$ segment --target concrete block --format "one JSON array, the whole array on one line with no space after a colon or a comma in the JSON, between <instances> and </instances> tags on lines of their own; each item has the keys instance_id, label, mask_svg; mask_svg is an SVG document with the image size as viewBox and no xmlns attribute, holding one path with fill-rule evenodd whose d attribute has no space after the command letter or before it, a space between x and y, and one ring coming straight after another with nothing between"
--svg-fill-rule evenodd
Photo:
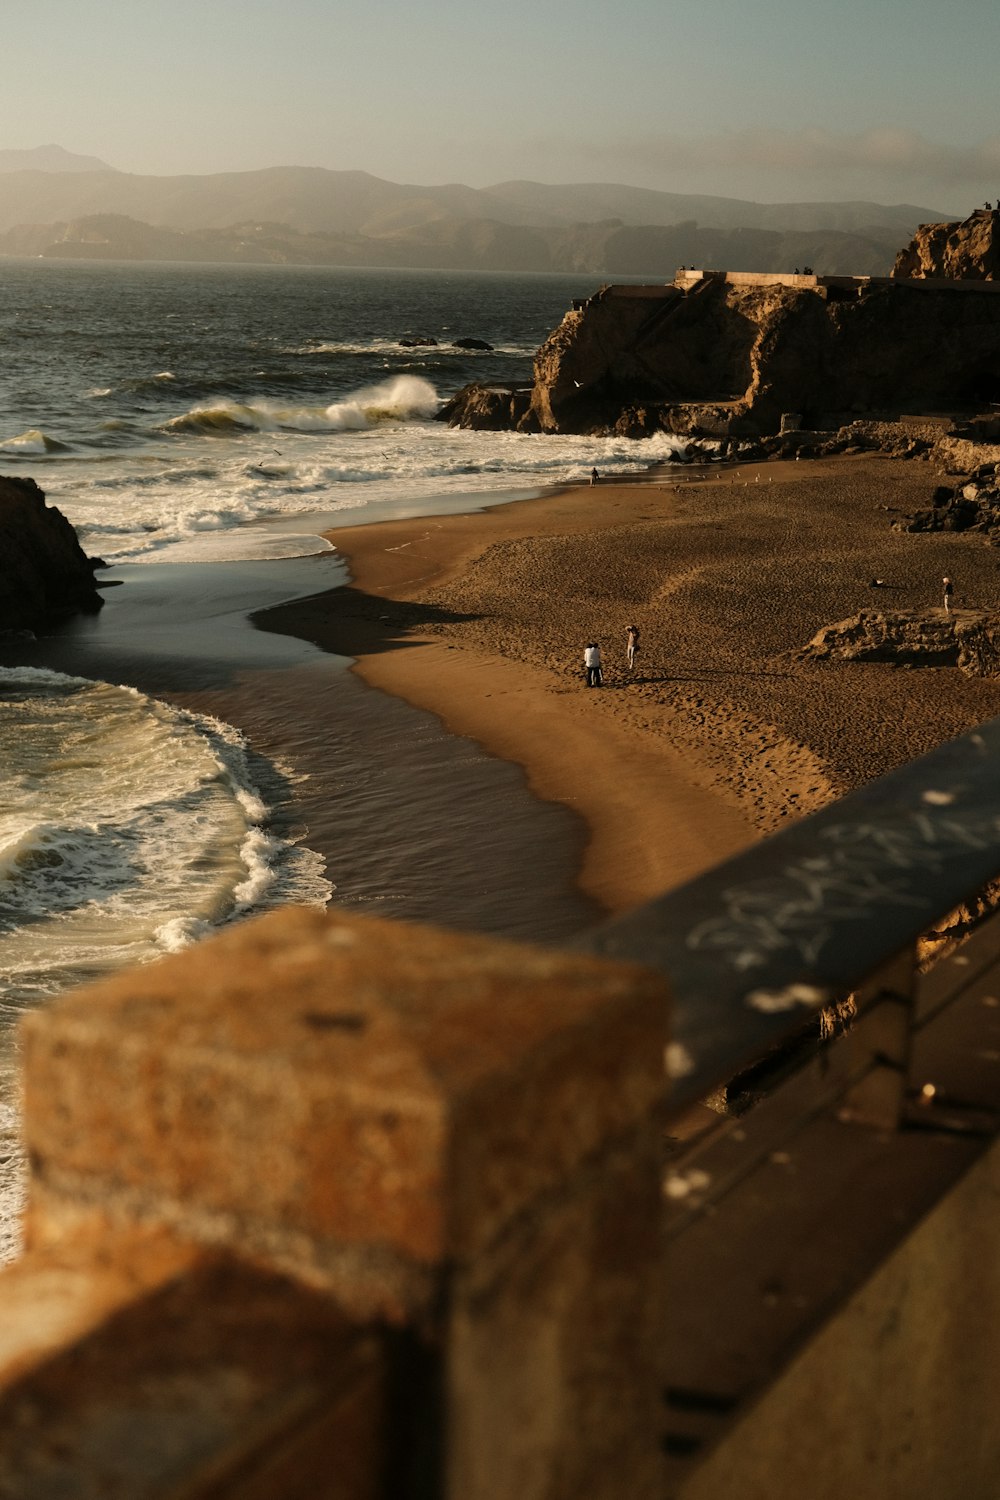
<instances>
[{"instance_id":1,"label":"concrete block","mask_svg":"<svg viewBox=\"0 0 1000 1500\"><path fill-rule=\"evenodd\" d=\"M225 1244L336 1291L359 1315L403 1316L433 1297L433 1267L480 1253L517 1216L616 1138L655 1114L661 1100L668 1003L663 979L639 968L430 929L294 908L231 929L181 954L82 990L24 1021L25 1136L33 1165L28 1237L96 1213L118 1222L161 1223L199 1242Z\"/></svg>"},{"instance_id":2,"label":"concrete block","mask_svg":"<svg viewBox=\"0 0 1000 1500\"><path fill-rule=\"evenodd\" d=\"M99 1255L90 1268L92 1308L103 1302L103 1316L30 1367L4 1368L0 1424L0 1494L7 1500L263 1500L372 1500L382 1493L384 1426L384 1367L378 1338L347 1327L328 1300L293 1283L206 1256L111 1310L102 1292ZM54 1300L50 1258L30 1256L17 1271L0 1278L3 1321L25 1310L25 1301ZM120 1254L142 1250L134 1238L117 1242ZM83 1289L88 1272L76 1266L78 1289Z\"/></svg>"}]
</instances>

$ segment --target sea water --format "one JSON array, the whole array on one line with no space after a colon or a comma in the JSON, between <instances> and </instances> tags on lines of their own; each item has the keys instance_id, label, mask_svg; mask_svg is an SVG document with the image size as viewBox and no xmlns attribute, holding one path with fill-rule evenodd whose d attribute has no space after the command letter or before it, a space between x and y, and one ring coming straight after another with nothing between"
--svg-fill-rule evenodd
<instances>
[{"instance_id":1,"label":"sea water","mask_svg":"<svg viewBox=\"0 0 1000 1500\"><path fill-rule=\"evenodd\" d=\"M594 465L607 474L637 471L670 457L678 442L665 435L648 441L468 432L434 421L443 400L470 381L529 385L534 352L577 296L595 290L591 278L355 270L1 262L0 334L7 352L0 391L0 461L8 472L30 472L74 524L86 549L110 562L276 556L322 547L309 525L317 517L398 500L433 502L448 494L513 490L587 476ZM463 337L489 343L489 351L456 346ZM297 517L306 523L300 536L287 524Z\"/></svg>"},{"instance_id":2,"label":"sea water","mask_svg":"<svg viewBox=\"0 0 1000 1500\"><path fill-rule=\"evenodd\" d=\"M1 260L0 472L31 476L73 524L87 553L132 573L143 565L240 564L323 553L332 545L319 534L344 520L508 499L556 481L637 471L671 457L673 442L464 432L433 420L443 400L471 380L527 386L534 352L576 297L595 291L590 278L324 269L155 265ZM256 758L233 728L168 706L130 687L14 665L0 671L0 1246L11 1234L18 1184L2 1163L15 1157L14 1019L24 1010L88 978L183 947L217 925L286 901L323 905L332 891L321 860L274 821L275 790L291 772ZM491 350L458 347L462 337L489 343Z\"/></svg>"}]
</instances>

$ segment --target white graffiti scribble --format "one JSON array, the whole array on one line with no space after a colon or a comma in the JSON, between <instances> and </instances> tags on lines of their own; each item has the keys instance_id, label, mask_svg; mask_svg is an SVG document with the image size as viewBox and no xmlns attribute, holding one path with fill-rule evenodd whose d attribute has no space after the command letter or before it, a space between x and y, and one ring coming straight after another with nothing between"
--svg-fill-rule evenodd
<instances>
[{"instance_id":1,"label":"white graffiti scribble","mask_svg":"<svg viewBox=\"0 0 1000 1500\"><path fill-rule=\"evenodd\" d=\"M687 936L687 948L724 954L733 968L742 973L765 965L777 951L792 950L808 965L813 965L839 924L878 921L886 908L922 910L927 902L904 872L919 872L922 882L930 872L940 872L965 851L996 849L1000 864L1000 817L971 809L965 822L958 814L937 818L928 810L907 814L904 823L839 823L817 831L814 851L790 862L778 872L721 891L721 913L696 925Z\"/></svg>"}]
</instances>

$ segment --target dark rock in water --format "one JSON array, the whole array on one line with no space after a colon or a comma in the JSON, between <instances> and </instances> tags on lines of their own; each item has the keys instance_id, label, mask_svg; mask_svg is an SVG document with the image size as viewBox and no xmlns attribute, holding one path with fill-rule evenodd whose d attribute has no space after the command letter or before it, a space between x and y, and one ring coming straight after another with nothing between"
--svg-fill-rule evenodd
<instances>
[{"instance_id":1,"label":"dark rock in water","mask_svg":"<svg viewBox=\"0 0 1000 1500\"><path fill-rule=\"evenodd\" d=\"M401 347L438 347L438 342L435 338L428 336L405 336L400 338L398 342Z\"/></svg>"},{"instance_id":2,"label":"dark rock in water","mask_svg":"<svg viewBox=\"0 0 1000 1500\"><path fill-rule=\"evenodd\" d=\"M475 338L464 337L453 341L453 347L465 349L485 351L489 352L493 351L494 346L486 341Z\"/></svg>"},{"instance_id":3,"label":"dark rock in water","mask_svg":"<svg viewBox=\"0 0 1000 1500\"><path fill-rule=\"evenodd\" d=\"M461 389L437 413L437 420L446 422L451 426L493 431L504 431L516 428L527 431L538 431L530 422L531 389L489 386L473 382Z\"/></svg>"},{"instance_id":4,"label":"dark rock in water","mask_svg":"<svg viewBox=\"0 0 1000 1500\"><path fill-rule=\"evenodd\" d=\"M79 612L96 612L104 602L94 583L92 564L81 548L71 523L54 507L47 505L43 492L33 480L0 476L0 631L37 630Z\"/></svg>"}]
</instances>

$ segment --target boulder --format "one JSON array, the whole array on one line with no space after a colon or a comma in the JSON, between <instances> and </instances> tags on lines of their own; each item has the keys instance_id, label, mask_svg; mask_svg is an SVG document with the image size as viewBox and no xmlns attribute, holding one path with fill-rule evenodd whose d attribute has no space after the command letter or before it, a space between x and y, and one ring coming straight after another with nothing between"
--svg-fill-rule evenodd
<instances>
[{"instance_id":1,"label":"boulder","mask_svg":"<svg viewBox=\"0 0 1000 1500\"><path fill-rule=\"evenodd\" d=\"M435 338L428 336L412 335L408 335L400 338L398 342L401 347L438 347L438 342Z\"/></svg>"},{"instance_id":2,"label":"boulder","mask_svg":"<svg viewBox=\"0 0 1000 1500\"><path fill-rule=\"evenodd\" d=\"M96 612L104 602L94 583L93 564L83 552L71 523L54 507L47 505L43 492L33 480L0 476L0 631L38 630L78 612Z\"/></svg>"},{"instance_id":3,"label":"boulder","mask_svg":"<svg viewBox=\"0 0 1000 1500\"><path fill-rule=\"evenodd\" d=\"M916 511L913 515L894 523L893 529L908 532L976 532L984 535L994 544L1000 543L1000 489L991 466L986 471L953 489L939 485L933 493L931 507Z\"/></svg>"},{"instance_id":4,"label":"boulder","mask_svg":"<svg viewBox=\"0 0 1000 1500\"><path fill-rule=\"evenodd\" d=\"M469 337L463 337L453 341L453 347L464 349L492 352L494 348L493 345L481 339Z\"/></svg>"},{"instance_id":5,"label":"boulder","mask_svg":"<svg viewBox=\"0 0 1000 1500\"><path fill-rule=\"evenodd\" d=\"M531 423L531 389L488 385L472 382L464 387L442 406L435 418L454 427L470 428L478 430L501 431L517 429L528 431L537 430Z\"/></svg>"}]
</instances>

